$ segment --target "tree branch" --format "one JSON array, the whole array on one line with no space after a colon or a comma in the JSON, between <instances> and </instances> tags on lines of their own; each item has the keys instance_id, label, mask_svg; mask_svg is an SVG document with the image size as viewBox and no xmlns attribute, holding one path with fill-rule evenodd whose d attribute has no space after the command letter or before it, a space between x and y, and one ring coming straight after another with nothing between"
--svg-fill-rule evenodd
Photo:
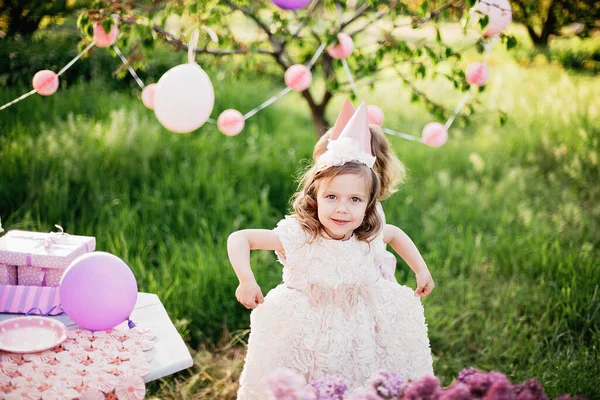
<instances>
[{"instance_id":1,"label":"tree branch","mask_svg":"<svg viewBox=\"0 0 600 400\"><path fill-rule=\"evenodd\" d=\"M449 8L454 6L462 0L453 0L441 6L437 9L432 11L425 17L420 19L413 22L413 28L417 28L424 24L430 20L437 17L440 13Z\"/></svg>"},{"instance_id":2,"label":"tree branch","mask_svg":"<svg viewBox=\"0 0 600 400\"><path fill-rule=\"evenodd\" d=\"M360 7L350 19L341 23L340 26L339 31L341 31L346 27L355 21L364 14L369 7L369 3L365 3Z\"/></svg>"},{"instance_id":3,"label":"tree branch","mask_svg":"<svg viewBox=\"0 0 600 400\"><path fill-rule=\"evenodd\" d=\"M189 46L176 37L176 36L157 25L153 25L149 27L158 34L163 37L166 42L175 46L178 48L182 48L188 50ZM218 49L212 50L205 47L203 48L197 48L195 53L208 54L216 56L221 56L252 53L247 49L240 49L228 50ZM258 54L274 55L273 51L262 49L257 49L252 52L260 53ZM121 22L129 24L135 24L138 22L133 19L121 19Z\"/></svg>"}]
</instances>

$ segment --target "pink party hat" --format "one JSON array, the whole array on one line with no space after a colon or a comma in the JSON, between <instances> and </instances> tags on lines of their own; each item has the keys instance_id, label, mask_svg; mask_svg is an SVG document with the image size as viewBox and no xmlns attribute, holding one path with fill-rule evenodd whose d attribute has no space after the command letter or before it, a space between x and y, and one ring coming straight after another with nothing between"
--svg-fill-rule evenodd
<instances>
[{"instance_id":1,"label":"pink party hat","mask_svg":"<svg viewBox=\"0 0 600 400\"><path fill-rule=\"evenodd\" d=\"M351 138L358 142L362 151L372 156L371 143L371 135L368 123L367 104L363 101L347 123L337 139L339 140L343 138ZM332 134L332 140L333 138L333 132Z\"/></svg>"},{"instance_id":2,"label":"pink party hat","mask_svg":"<svg viewBox=\"0 0 600 400\"><path fill-rule=\"evenodd\" d=\"M346 99L338 116L332 130L330 137L331 140L336 140L348 122L351 118L355 111L353 106L349 99Z\"/></svg>"}]
</instances>

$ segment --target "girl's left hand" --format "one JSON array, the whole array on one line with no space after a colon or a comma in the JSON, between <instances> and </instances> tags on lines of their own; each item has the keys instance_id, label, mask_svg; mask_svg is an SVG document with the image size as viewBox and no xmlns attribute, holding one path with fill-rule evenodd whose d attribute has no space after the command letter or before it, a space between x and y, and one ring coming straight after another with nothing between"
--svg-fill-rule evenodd
<instances>
[{"instance_id":1,"label":"girl's left hand","mask_svg":"<svg viewBox=\"0 0 600 400\"><path fill-rule=\"evenodd\" d=\"M428 269L425 270L416 274L417 285L417 289L415 291L415 297L423 298L428 296L433 290L435 286L432 278L430 273Z\"/></svg>"}]
</instances>

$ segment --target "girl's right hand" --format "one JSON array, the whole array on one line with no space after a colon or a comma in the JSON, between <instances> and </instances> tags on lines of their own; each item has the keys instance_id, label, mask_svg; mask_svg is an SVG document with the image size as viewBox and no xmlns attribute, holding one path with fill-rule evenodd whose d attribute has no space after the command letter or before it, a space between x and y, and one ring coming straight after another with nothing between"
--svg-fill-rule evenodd
<instances>
[{"instance_id":1,"label":"girl's right hand","mask_svg":"<svg viewBox=\"0 0 600 400\"><path fill-rule=\"evenodd\" d=\"M264 298L261 290L257 283L254 281L252 282L240 282L240 283L235 292L237 300L248 309L253 309L264 302Z\"/></svg>"}]
</instances>

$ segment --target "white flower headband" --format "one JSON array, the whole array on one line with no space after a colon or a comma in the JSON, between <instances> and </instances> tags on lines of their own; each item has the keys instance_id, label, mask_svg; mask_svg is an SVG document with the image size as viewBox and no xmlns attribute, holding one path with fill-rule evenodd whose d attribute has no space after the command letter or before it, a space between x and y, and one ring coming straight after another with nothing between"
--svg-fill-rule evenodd
<instances>
[{"instance_id":1,"label":"white flower headband","mask_svg":"<svg viewBox=\"0 0 600 400\"><path fill-rule=\"evenodd\" d=\"M352 161L362 163L372 169L376 159L372 154L371 149L371 134L368 125L367 107L364 101L354 113L350 102L347 99L334 126L327 148L327 151L317 159L317 167L322 168L333 166L339 166Z\"/></svg>"}]
</instances>

